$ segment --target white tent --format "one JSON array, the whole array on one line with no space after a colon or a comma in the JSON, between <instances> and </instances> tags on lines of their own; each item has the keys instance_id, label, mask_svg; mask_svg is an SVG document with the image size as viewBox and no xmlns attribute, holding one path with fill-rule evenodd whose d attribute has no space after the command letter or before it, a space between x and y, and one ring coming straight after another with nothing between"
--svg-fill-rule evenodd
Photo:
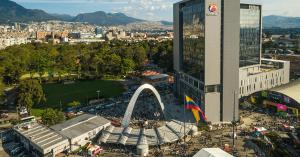
<instances>
[{"instance_id":1,"label":"white tent","mask_svg":"<svg viewBox=\"0 0 300 157\"><path fill-rule=\"evenodd\" d=\"M264 132L268 130L267 129L263 127L254 127L256 131L260 132Z\"/></svg>"},{"instance_id":2,"label":"white tent","mask_svg":"<svg viewBox=\"0 0 300 157\"><path fill-rule=\"evenodd\" d=\"M202 149L192 157L235 157L230 154L226 152L219 148L204 148Z\"/></svg>"}]
</instances>

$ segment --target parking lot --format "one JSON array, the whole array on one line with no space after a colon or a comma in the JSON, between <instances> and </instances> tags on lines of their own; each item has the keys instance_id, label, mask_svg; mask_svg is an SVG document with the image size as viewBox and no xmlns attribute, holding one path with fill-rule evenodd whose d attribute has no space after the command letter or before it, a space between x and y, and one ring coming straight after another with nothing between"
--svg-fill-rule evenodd
<instances>
[{"instance_id":1,"label":"parking lot","mask_svg":"<svg viewBox=\"0 0 300 157\"><path fill-rule=\"evenodd\" d=\"M79 115L85 112L92 114L97 114L112 120L116 120L120 121L124 115L130 99L139 85L129 86L128 90L121 95L120 96L108 99L95 100L90 102L89 105L82 105L76 108L71 109L67 111L67 115L70 113L75 115ZM161 111L160 107L153 93L146 90L140 94L132 118L135 119L162 119L163 114L158 114L161 116L154 116L147 113L153 113ZM170 99L165 96L171 94L172 85L161 85L156 87L159 92L163 100L165 105L170 103Z\"/></svg>"},{"instance_id":2,"label":"parking lot","mask_svg":"<svg viewBox=\"0 0 300 157\"><path fill-rule=\"evenodd\" d=\"M0 155L1 157L4 156L22 157L30 157L26 154L28 154L25 150L23 145L15 140L14 138L11 130L9 130L2 133L2 146L3 150Z\"/></svg>"}]
</instances>

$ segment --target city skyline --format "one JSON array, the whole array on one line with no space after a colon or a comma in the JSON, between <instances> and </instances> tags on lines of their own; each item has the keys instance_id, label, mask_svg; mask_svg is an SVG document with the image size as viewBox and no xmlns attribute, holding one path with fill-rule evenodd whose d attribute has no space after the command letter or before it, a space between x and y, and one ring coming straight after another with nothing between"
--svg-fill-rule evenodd
<instances>
[{"instance_id":1,"label":"city skyline","mask_svg":"<svg viewBox=\"0 0 300 157\"><path fill-rule=\"evenodd\" d=\"M154 21L166 20L167 21L173 21L173 14L172 10L173 6L173 3L180 1L178 0L12 0L29 9L41 9L49 13L66 14L70 15L75 16L81 13L86 13L98 11L104 11L110 13L120 12L132 17ZM263 16L271 15L290 16L296 17L300 15L300 13L296 9L300 7L300 3L297 3L297 0L288 0L284 1L274 0L242 0L242 2L249 3L256 3L263 4Z\"/></svg>"}]
</instances>

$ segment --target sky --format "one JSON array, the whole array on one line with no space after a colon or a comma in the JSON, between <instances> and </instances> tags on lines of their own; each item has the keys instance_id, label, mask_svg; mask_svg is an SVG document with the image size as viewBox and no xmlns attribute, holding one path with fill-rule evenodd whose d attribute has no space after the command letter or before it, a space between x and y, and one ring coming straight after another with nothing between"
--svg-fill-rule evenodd
<instances>
[{"instance_id":1,"label":"sky","mask_svg":"<svg viewBox=\"0 0 300 157\"><path fill-rule=\"evenodd\" d=\"M172 21L173 17L173 10L172 12L173 3L180 1L181 0L12 0L29 9L41 9L49 13L69 14L75 16L81 13L86 13L98 11L103 11L112 13L119 12L125 13L126 15L137 18L142 19L153 21L157 21L161 20ZM263 15L278 15L287 16L300 17L300 0L241 0L241 2L258 3L263 5Z\"/></svg>"}]
</instances>

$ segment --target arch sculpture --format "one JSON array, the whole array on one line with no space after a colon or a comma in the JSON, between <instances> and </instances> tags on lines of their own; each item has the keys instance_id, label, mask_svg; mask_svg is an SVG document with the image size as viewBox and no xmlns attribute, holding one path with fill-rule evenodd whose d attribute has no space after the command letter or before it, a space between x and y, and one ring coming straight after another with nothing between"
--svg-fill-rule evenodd
<instances>
[{"instance_id":1,"label":"arch sculpture","mask_svg":"<svg viewBox=\"0 0 300 157\"><path fill-rule=\"evenodd\" d=\"M158 92L152 85L148 84L143 84L145 85L140 86L135 92L130 101L126 110L124 117L122 121L122 126L124 127L128 127L131 119L133 109L139 96L143 90L148 89L150 89L155 95L160 105L162 111L164 114L164 104L163 104L160 96Z\"/></svg>"}]
</instances>

